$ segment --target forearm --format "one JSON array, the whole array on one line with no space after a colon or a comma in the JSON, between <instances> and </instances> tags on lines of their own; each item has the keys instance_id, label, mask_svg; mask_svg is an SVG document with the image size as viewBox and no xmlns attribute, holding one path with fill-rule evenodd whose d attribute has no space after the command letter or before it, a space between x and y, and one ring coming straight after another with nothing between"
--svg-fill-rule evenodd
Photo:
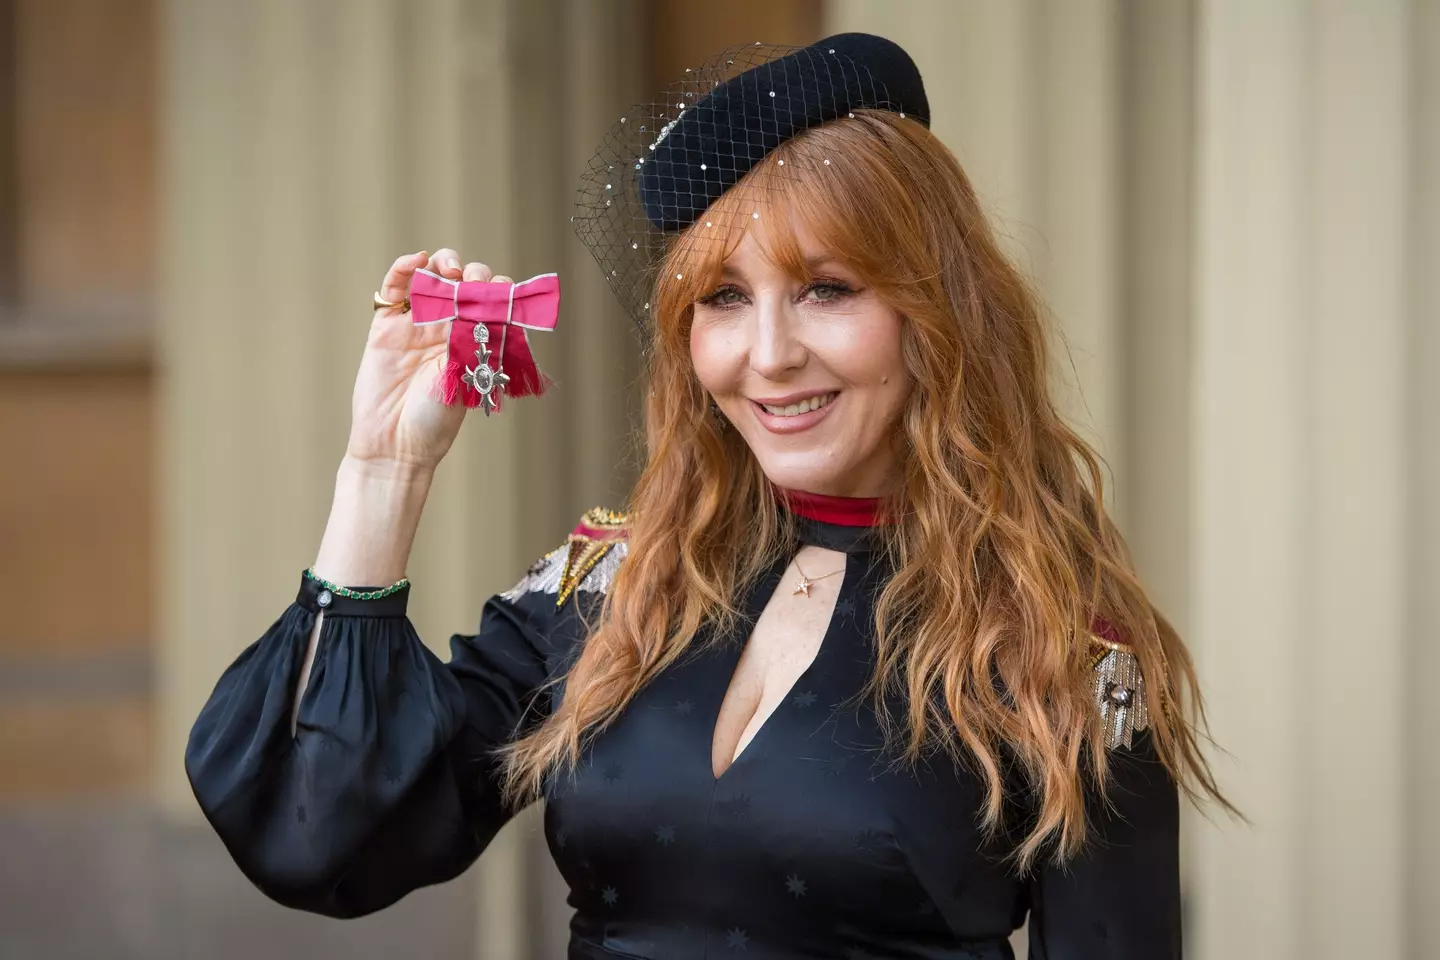
<instances>
[{"instance_id":1,"label":"forearm","mask_svg":"<svg viewBox=\"0 0 1440 960\"><path fill-rule=\"evenodd\" d=\"M319 577L344 586L387 586L405 576L406 566L434 472L407 467L377 464L352 460L346 457L338 468L332 508L313 569Z\"/></svg>"}]
</instances>

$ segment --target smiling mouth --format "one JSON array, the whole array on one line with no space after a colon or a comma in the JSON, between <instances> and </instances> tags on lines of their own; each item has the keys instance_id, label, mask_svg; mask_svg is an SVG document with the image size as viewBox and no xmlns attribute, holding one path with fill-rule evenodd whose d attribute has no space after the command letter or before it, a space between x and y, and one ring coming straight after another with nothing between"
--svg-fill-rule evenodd
<instances>
[{"instance_id":1,"label":"smiling mouth","mask_svg":"<svg viewBox=\"0 0 1440 960\"><path fill-rule=\"evenodd\" d=\"M799 402L781 407L760 403L756 403L767 413L776 417L792 417L823 408L833 401L839 392L831 392L810 398Z\"/></svg>"}]
</instances>

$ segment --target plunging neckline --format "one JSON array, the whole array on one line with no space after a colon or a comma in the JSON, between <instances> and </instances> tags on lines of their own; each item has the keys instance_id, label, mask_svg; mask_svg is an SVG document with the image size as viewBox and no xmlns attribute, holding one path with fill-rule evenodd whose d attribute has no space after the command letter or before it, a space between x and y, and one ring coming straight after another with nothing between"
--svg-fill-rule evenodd
<instances>
[{"instance_id":1,"label":"plunging neckline","mask_svg":"<svg viewBox=\"0 0 1440 960\"><path fill-rule=\"evenodd\" d=\"M715 785L719 785L747 758L770 731L782 710L805 681L813 679L829 647L833 646L833 640L839 619L838 610L839 602L854 585L854 580L861 566L850 553L845 553L845 563L830 616L811 660L795 678L761 721L748 741L740 743L727 764L719 774L714 773L715 739L721 714L734 682L737 670L765 608L778 590L784 587L785 572L793 564L794 554L756 586L760 588L752 592L745 618L748 628L744 643L728 646L726 660L719 674L725 678L711 718L707 748L707 768ZM753 713L741 729L741 737L756 717ZM767 585L771 588L767 591L762 588Z\"/></svg>"}]
</instances>

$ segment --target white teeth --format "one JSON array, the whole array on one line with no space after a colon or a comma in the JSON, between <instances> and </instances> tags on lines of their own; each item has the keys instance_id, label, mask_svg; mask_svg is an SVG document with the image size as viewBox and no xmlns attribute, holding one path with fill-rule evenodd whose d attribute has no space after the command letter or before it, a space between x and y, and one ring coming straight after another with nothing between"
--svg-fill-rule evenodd
<instances>
[{"instance_id":1,"label":"white teeth","mask_svg":"<svg viewBox=\"0 0 1440 960\"><path fill-rule=\"evenodd\" d=\"M765 404L761 405L767 412L774 416L789 417L816 410L826 405L836 397L835 392L823 395L809 398L798 403L780 407Z\"/></svg>"}]
</instances>

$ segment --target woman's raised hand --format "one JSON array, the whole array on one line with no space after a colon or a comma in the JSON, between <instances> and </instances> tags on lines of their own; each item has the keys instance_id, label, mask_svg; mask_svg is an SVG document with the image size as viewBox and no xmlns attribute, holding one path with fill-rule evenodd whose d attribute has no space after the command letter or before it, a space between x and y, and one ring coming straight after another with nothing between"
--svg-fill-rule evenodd
<instances>
[{"instance_id":1,"label":"woman's raised hand","mask_svg":"<svg viewBox=\"0 0 1440 960\"><path fill-rule=\"evenodd\" d=\"M346 455L350 459L383 466L396 465L412 469L433 469L448 452L460 430L467 408L460 404L447 408L429 394L446 361L449 324L415 325L410 314L397 307L376 310L357 376L352 401L352 424ZM407 297L413 272L423 267L451 280L510 282L509 277L495 276L486 264L471 262L462 267L458 254L447 247L428 257L425 252L401 256L390 268L379 291L381 297L398 304Z\"/></svg>"}]
</instances>

